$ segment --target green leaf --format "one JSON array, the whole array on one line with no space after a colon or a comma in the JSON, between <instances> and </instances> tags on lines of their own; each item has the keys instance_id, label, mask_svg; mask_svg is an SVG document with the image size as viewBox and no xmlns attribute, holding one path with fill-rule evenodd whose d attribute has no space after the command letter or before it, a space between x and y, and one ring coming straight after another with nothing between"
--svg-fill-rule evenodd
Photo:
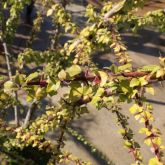
<instances>
[{"instance_id":1,"label":"green leaf","mask_svg":"<svg viewBox=\"0 0 165 165\"><path fill-rule=\"evenodd\" d=\"M10 92L11 94L12 89L13 91L15 87L16 87L14 83L15 82L10 81L6 81L8 82L5 82L4 87L4 92L9 94Z\"/></svg>"},{"instance_id":2,"label":"green leaf","mask_svg":"<svg viewBox=\"0 0 165 165\"><path fill-rule=\"evenodd\" d=\"M0 76L0 81L3 80L4 80L4 76Z\"/></svg>"},{"instance_id":3,"label":"green leaf","mask_svg":"<svg viewBox=\"0 0 165 165\"><path fill-rule=\"evenodd\" d=\"M80 36L87 37L92 33L90 27L87 27L85 28L81 31Z\"/></svg>"},{"instance_id":4,"label":"green leaf","mask_svg":"<svg viewBox=\"0 0 165 165\"><path fill-rule=\"evenodd\" d=\"M156 74L156 78L158 78L164 76L165 72L163 69L159 69L161 70L158 70Z\"/></svg>"},{"instance_id":5,"label":"green leaf","mask_svg":"<svg viewBox=\"0 0 165 165\"><path fill-rule=\"evenodd\" d=\"M159 67L161 66L155 65L145 65L147 66L144 66L138 70L141 71L142 71L154 73L161 68Z\"/></svg>"},{"instance_id":6,"label":"green leaf","mask_svg":"<svg viewBox=\"0 0 165 165\"><path fill-rule=\"evenodd\" d=\"M155 93L154 88L149 86L150 87L147 87L145 88L146 92L152 95L156 94Z\"/></svg>"},{"instance_id":7,"label":"green leaf","mask_svg":"<svg viewBox=\"0 0 165 165\"><path fill-rule=\"evenodd\" d=\"M135 104L128 110L132 113L130 114L135 114L137 111L137 105Z\"/></svg>"},{"instance_id":8,"label":"green leaf","mask_svg":"<svg viewBox=\"0 0 165 165\"><path fill-rule=\"evenodd\" d=\"M22 85L25 81L26 75L22 74L17 74L15 77L15 83L20 84L18 85Z\"/></svg>"},{"instance_id":9,"label":"green leaf","mask_svg":"<svg viewBox=\"0 0 165 165\"><path fill-rule=\"evenodd\" d=\"M71 88L69 96L72 100L72 101L76 101L80 99L83 95L83 89L84 91L83 87L80 83L76 82L72 82L70 86Z\"/></svg>"},{"instance_id":10,"label":"green leaf","mask_svg":"<svg viewBox=\"0 0 165 165\"><path fill-rule=\"evenodd\" d=\"M151 158L149 161L148 165L163 165L163 163L162 163L155 157L156 158Z\"/></svg>"},{"instance_id":11,"label":"green leaf","mask_svg":"<svg viewBox=\"0 0 165 165\"><path fill-rule=\"evenodd\" d=\"M120 84L121 90L122 90L124 94L126 94L132 91L132 90L129 85L131 83L129 81L125 80L121 80Z\"/></svg>"},{"instance_id":12,"label":"green leaf","mask_svg":"<svg viewBox=\"0 0 165 165\"><path fill-rule=\"evenodd\" d=\"M45 90L43 88L39 87L38 87L37 91L36 89L35 97L37 100L41 99L45 94Z\"/></svg>"},{"instance_id":13,"label":"green leaf","mask_svg":"<svg viewBox=\"0 0 165 165\"><path fill-rule=\"evenodd\" d=\"M91 87L87 86L84 86L83 89L83 94L84 96L91 95L93 91Z\"/></svg>"},{"instance_id":14,"label":"green leaf","mask_svg":"<svg viewBox=\"0 0 165 165\"><path fill-rule=\"evenodd\" d=\"M98 96L94 96L91 101L90 104L93 105L97 106L98 102L102 99Z\"/></svg>"},{"instance_id":15,"label":"green leaf","mask_svg":"<svg viewBox=\"0 0 165 165\"><path fill-rule=\"evenodd\" d=\"M50 93L51 92L55 92L59 89L60 85L60 81L56 82L58 83L49 82L46 89L46 92Z\"/></svg>"},{"instance_id":16,"label":"green leaf","mask_svg":"<svg viewBox=\"0 0 165 165\"><path fill-rule=\"evenodd\" d=\"M149 128L141 128L139 131L139 133L149 135L152 133L147 129Z\"/></svg>"},{"instance_id":17,"label":"green leaf","mask_svg":"<svg viewBox=\"0 0 165 165\"><path fill-rule=\"evenodd\" d=\"M28 96L27 94L26 101L28 102L32 102L34 98L34 96L33 96L29 94Z\"/></svg>"},{"instance_id":18,"label":"green leaf","mask_svg":"<svg viewBox=\"0 0 165 165\"><path fill-rule=\"evenodd\" d=\"M12 81L7 81L6 83L5 81L4 87L5 89L9 89L13 88L14 84Z\"/></svg>"},{"instance_id":19,"label":"green leaf","mask_svg":"<svg viewBox=\"0 0 165 165\"><path fill-rule=\"evenodd\" d=\"M39 75L39 73L37 72L35 72L31 74L26 78L26 82L28 82L38 77Z\"/></svg>"},{"instance_id":20,"label":"green leaf","mask_svg":"<svg viewBox=\"0 0 165 165\"><path fill-rule=\"evenodd\" d=\"M153 143L159 146L161 146L162 142L162 141L161 137L156 137L153 139Z\"/></svg>"},{"instance_id":21,"label":"green leaf","mask_svg":"<svg viewBox=\"0 0 165 165\"><path fill-rule=\"evenodd\" d=\"M121 135L125 135L126 134L126 130L125 129L121 129L118 131Z\"/></svg>"},{"instance_id":22,"label":"green leaf","mask_svg":"<svg viewBox=\"0 0 165 165\"><path fill-rule=\"evenodd\" d=\"M151 139L149 138L144 140L144 144L146 144L148 146L152 145L151 144Z\"/></svg>"},{"instance_id":23,"label":"green leaf","mask_svg":"<svg viewBox=\"0 0 165 165\"><path fill-rule=\"evenodd\" d=\"M134 104L130 107L129 112L130 110L131 114L136 114L134 113L141 112L142 111L142 107L138 107L140 106L136 104Z\"/></svg>"},{"instance_id":24,"label":"green leaf","mask_svg":"<svg viewBox=\"0 0 165 165\"><path fill-rule=\"evenodd\" d=\"M73 77L81 73L82 70L81 70L80 66L76 65L72 65L71 67L66 70L66 72L70 75L68 76Z\"/></svg>"},{"instance_id":25,"label":"green leaf","mask_svg":"<svg viewBox=\"0 0 165 165\"><path fill-rule=\"evenodd\" d=\"M105 85L108 79L108 77L107 73L106 73L102 71L98 71L99 74L101 78L101 82L100 85L101 87Z\"/></svg>"},{"instance_id":26,"label":"green leaf","mask_svg":"<svg viewBox=\"0 0 165 165\"><path fill-rule=\"evenodd\" d=\"M1 94L0 95L0 100L3 101L7 100L9 96L7 95L9 94L3 93Z\"/></svg>"},{"instance_id":27,"label":"green leaf","mask_svg":"<svg viewBox=\"0 0 165 165\"><path fill-rule=\"evenodd\" d=\"M63 70L61 70L58 74L58 78L62 81L66 79L67 76L65 71Z\"/></svg>"},{"instance_id":28,"label":"green leaf","mask_svg":"<svg viewBox=\"0 0 165 165\"><path fill-rule=\"evenodd\" d=\"M136 114L135 116L135 120L139 120L141 116L140 114Z\"/></svg>"},{"instance_id":29,"label":"green leaf","mask_svg":"<svg viewBox=\"0 0 165 165\"><path fill-rule=\"evenodd\" d=\"M165 67L165 58L163 57L159 57L159 61L161 66Z\"/></svg>"},{"instance_id":30,"label":"green leaf","mask_svg":"<svg viewBox=\"0 0 165 165\"><path fill-rule=\"evenodd\" d=\"M118 67L119 71L121 71L132 70L132 65L133 64L129 63Z\"/></svg>"},{"instance_id":31,"label":"green leaf","mask_svg":"<svg viewBox=\"0 0 165 165\"><path fill-rule=\"evenodd\" d=\"M98 88L97 92L96 92L95 96L102 96L104 93L104 88L100 88L102 87Z\"/></svg>"},{"instance_id":32,"label":"green leaf","mask_svg":"<svg viewBox=\"0 0 165 165\"><path fill-rule=\"evenodd\" d=\"M148 84L148 80L147 82L146 77L140 77L139 79L141 86L147 85Z\"/></svg>"},{"instance_id":33,"label":"green leaf","mask_svg":"<svg viewBox=\"0 0 165 165\"><path fill-rule=\"evenodd\" d=\"M69 53L69 54L74 50L76 46L76 42L75 42L71 44L68 49Z\"/></svg>"},{"instance_id":34,"label":"green leaf","mask_svg":"<svg viewBox=\"0 0 165 165\"><path fill-rule=\"evenodd\" d=\"M129 148L133 145L127 140L126 141L125 139L124 144L127 148Z\"/></svg>"},{"instance_id":35,"label":"green leaf","mask_svg":"<svg viewBox=\"0 0 165 165\"><path fill-rule=\"evenodd\" d=\"M140 85L140 81L136 78L133 78L130 83L130 87L132 87L139 86Z\"/></svg>"},{"instance_id":36,"label":"green leaf","mask_svg":"<svg viewBox=\"0 0 165 165\"><path fill-rule=\"evenodd\" d=\"M49 9L47 12L47 16L51 16L52 15L54 10L53 9Z\"/></svg>"},{"instance_id":37,"label":"green leaf","mask_svg":"<svg viewBox=\"0 0 165 165\"><path fill-rule=\"evenodd\" d=\"M133 90L132 91L131 98L134 98L138 92L139 91L135 89Z\"/></svg>"}]
</instances>

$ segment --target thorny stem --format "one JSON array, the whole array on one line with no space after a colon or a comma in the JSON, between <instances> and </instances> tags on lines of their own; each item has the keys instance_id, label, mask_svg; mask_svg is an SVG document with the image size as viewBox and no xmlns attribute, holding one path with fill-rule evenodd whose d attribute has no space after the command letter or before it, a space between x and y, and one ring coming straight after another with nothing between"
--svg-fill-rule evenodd
<instances>
[{"instance_id":1,"label":"thorny stem","mask_svg":"<svg viewBox=\"0 0 165 165\"><path fill-rule=\"evenodd\" d=\"M61 147L63 144L63 140L66 128L68 122L69 121L65 120L62 126L62 129L60 135L58 139L57 151L59 152L61 148Z\"/></svg>"},{"instance_id":2,"label":"thorny stem","mask_svg":"<svg viewBox=\"0 0 165 165\"><path fill-rule=\"evenodd\" d=\"M67 128L67 126L69 122L67 119L61 119L61 123L63 120L63 124L61 126L62 130L61 128L61 132L60 135L57 141L58 143L56 149L57 147L57 153L60 153L61 148L63 144L64 136L65 132ZM64 99L62 99L65 103L65 104L69 105L73 107L73 111L72 112L74 117L75 113L75 108L76 104L74 105L72 105L69 103Z\"/></svg>"},{"instance_id":3,"label":"thorny stem","mask_svg":"<svg viewBox=\"0 0 165 165\"><path fill-rule=\"evenodd\" d=\"M66 82L75 81L83 81L87 82L88 81L92 82L96 80L97 78L97 81L98 85L101 81L99 76L98 75L94 75L90 74L90 71L88 75L84 72L81 73L83 74L81 74L73 79L74 80L65 80ZM111 73L107 73L114 78L117 78L119 76L123 76L129 79L132 78L137 77L141 77L146 76L150 74L149 72L141 72L135 71L133 72L125 72L117 74L113 74L110 72ZM41 80L43 81L31 81L26 84L29 85L38 85L42 87L48 86L47 85L47 84L46 80ZM154 75L149 79L148 83L153 83L159 81L163 81L165 80L165 76L158 78L154 77L156 76Z\"/></svg>"},{"instance_id":4,"label":"thorny stem","mask_svg":"<svg viewBox=\"0 0 165 165\"><path fill-rule=\"evenodd\" d=\"M55 22L54 26L55 30L54 29L54 34L51 40L51 49L53 50L57 47L60 34L61 30L61 26L59 24ZM67 0L62 0L58 3L61 3L61 6L65 9L67 4Z\"/></svg>"},{"instance_id":5,"label":"thorny stem","mask_svg":"<svg viewBox=\"0 0 165 165\"><path fill-rule=\"evenodd\" d=\"M161 158L161 152L159 146L153 142L154 134L154 132L151 137L146 137L149 138L150 138L151 142L154 152L155 155L160 162L162 161ZM135 100L139 106L139 107L143 107L144 105L142 100L141 99L142 95L143 97L143 92L141 92L140 95L136 95L136 99ZM145 129L146 127L149 131L153 132L152 131L153 126L152 125L147 117L145 117Z\"/></svg>"},{"instance_id":6,"label":"thorny stem","mask_svg":"<svg viewBox=\"0 0 165 165\"><path fill-rule=\"evenodd\" d=\"M126 126L128 126L127 117L120 112L119 111L119 107L114 107L113 111L116 115L119 123L124 130L125 132L123 136L124 139L129 141L131 143L131 147L129 153L132 153L133 156L135 161L139 163L139 165L142 161L141 155L140 153L140 149L135 146L135 142L136 143L130 136L130 132L133 136L132 130L131 129ZM108 110L111 110L107 107L104 107Z\"/></svg>"},{"instance_id":7,"label":"thorny stem","mask_svg":"<svg viewBox=\"0 0 165 165\"><path fill-rule=\"evenodd\" d=\"M64 135L65 133L68 122L66 119L61 127L63 129L59 130L61 131L58 139L57 142L58 143L56 147L57 151L55 155L56 156L58 157L59 155L59 153L62 153L60 151L63 144ZM56 162L55 165L57 162L57 160L54 161Z\"/></svg>"}]
</instances>

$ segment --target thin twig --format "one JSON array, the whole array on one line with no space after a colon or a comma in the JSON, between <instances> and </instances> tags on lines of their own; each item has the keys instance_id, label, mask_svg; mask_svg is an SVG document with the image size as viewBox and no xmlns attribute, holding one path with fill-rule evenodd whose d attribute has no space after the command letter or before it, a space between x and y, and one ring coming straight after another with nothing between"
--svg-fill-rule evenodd
<instances>
[{"instance_id":1,"label":"thin twig","mask_svg":"<svg viewBox=\"0 0 165 165\"><path fill-rule=\"evenodd\" d=\"M32 116L33 112L36 107L37 103L36 105L36 101L33 101L27 112L23 125L23 128L27 128L27 127L29 124L29 122Z\"/></svg>"},{"instance_id":2,"label":"thin twig","mask_svg":"<svg viewBox=\"0 0 165 165\"><path fill-rule=\"evenodd\" d=\"M12 75L10 63L9 57L10 59L10 54L9 54L6 42L3 43L4 50L6 61L6 63L8 71L8 75L11 80L12 76Z\"/></svg>"},{"instance_id":3,"label":"thin twig","mask_svg":"<svg viewBox=\"0 0 165 165\"><path fill-rule=\"evenodd\" d=\"M7 47L7 43L5 41L3 44L4 50L6 61L7 68L8 72L9 79L12 80L12 73L10 63L10 56L11 56L9 52ZM17 105L14 105L14 109L15 123L18 127L19 124L19 118L18 109ZM17 92L13 92L13 97L17 100L18 100L17 96Z\"/></svg>"}]
</instances>

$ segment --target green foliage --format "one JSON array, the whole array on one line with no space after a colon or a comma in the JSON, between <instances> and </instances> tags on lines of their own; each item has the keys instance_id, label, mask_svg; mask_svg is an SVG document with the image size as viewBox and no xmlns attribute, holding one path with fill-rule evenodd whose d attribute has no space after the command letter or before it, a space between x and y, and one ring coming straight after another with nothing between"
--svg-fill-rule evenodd
<instances>
[{"instance_id":1,"label":"green foliage","mask_svg":"<svg viewBox=\"0 0 165 165\"><path fill-rule=\"evenodd\" d=\"M20 15L20 11L21 13L24 7L24 6L30 2L30 0L26 0L22 1L17 0L13 1L14 0L10 0L6 1L2 1L0 5L0 20L1 30L2 30L0 34L0 38L1 42L3 42L12 41L10 40L14 37L14 33L16 32L16 27L18 23ZM9 14L9 17L6 17L5 10L8 10Z\"/></svg>"},{"instance_id":2,"label":"green foliage","mask_svg":"<svg viewBox=\"0 0 165 165\"><path fill-rule=\"evenodd\" d=\"M125 103L132 103L129 111L140 124L144 124L140 127L139 133L145 136L144 143L150 147L153 152L153 156L149 161L149 165L163 165L163 156L164 146L161 137L161 131L153 125L154 118L152 105L146 101L146 93L154 95L154 91L153 82L163 81L165 78L165 57L159 57L160 63L156 65L149 65L138 68L134 68L132 61L124 44L120 35L120 30L124 28L135 31L144 26L153 26L165 32L165 12L162 10L152 11L140 17L134 12L145 4L146 0L126 0L116 3L106 0L101 3L102 8L98 9L91 4L87 5L85 16L88 17L88 22L81 28L73 22L71 16L65 8L65 1L58 3L51 0L42 0L43 7L46 12L46 16L51 18L53 27L56 32L53 37L54 43L47 50L41 51L37 51L30 48L25 49L18 55L16 73L9 79L5 80L1 77L0 100L1 112L7 111L9 107L17 105L25 109L21 102L17 101L12 92L18 92L18 98L21 98L20 92L24 93L26 105L31 104L26 115L24 123L19 126L11 125L5 121L3 117L0 121L0 146L3 148L0 151L0 160L6 164L14 164L15 162L9 163L11 154L18 158L19 164L23 159L25 162L32 161L30 163L40 164L32 156L26 157L23 153L29 150L34 151L34 155L45 155L46 164L50 165L57 164L66 164L89 165L90 163L82 161L80 159L65 151L64 147L65 133L69 132L79 140L90 147L94 153L96 149L91 144L73 130L68 127L74 120L89 112L88 104L95 106L97 110L105 109L114 114L116 118L117 123L121 128L119 131L123 139L124 146L134 158L134 165L143 165L143 156L141 153L141 147L135 139L134 134L128 121L128 116L123 115L120 104ZM11 1L0 3L0 20L1 28L0 39L2 43L12 41L19 22L20 14L24 7L29 1ZM115 57L116 63L106 68L99 69L91 60L93 54L99 50L105 51L107 48L112 50ZM59 94L60 89L66 89L57 102L58 103L47 104L42 115L35 117L32 121L30 114L37 109L42 101ZM34 22L34 26L32 31L32 35L36 34L40 29L41 24L43 20L40 12ZM66 41L63 46L59 42L60 34L72 33L73 39ZM47 138L47 133L51 131L57 131L57 137L54 142ZM26 69L26 66L33 67L29 74ZM33 43L34 35L29 42L29 47ZM4 11L9 11L9 17L5 16ZM40 69L34 71L35 66Z\"/></svg>"}]
</instances>

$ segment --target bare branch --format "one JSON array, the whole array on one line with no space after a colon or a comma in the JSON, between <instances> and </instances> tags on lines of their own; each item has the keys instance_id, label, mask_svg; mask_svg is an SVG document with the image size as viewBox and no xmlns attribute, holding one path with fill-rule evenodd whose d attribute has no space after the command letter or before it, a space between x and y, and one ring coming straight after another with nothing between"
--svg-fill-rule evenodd
<instances>
[{"instance_id":1,"label":"bare branch","mask_svg":"<svg viewBox=\"0 0 165 165\"><path fill-rule=\"evenodd\" d=\"M29 124L29 122L32 116L32 114L37 105L36 101L33 101L27 112L23 125L23 128L27 128L27 127Z\"/></svg>"},{"instance_id":2,"label":"bare branch","mask_svg":"<svg viewBox=\"0 0 165 165\"><path fill-rule=\"evenodd\" d=\"M104 20L106 20L112 16L116 13L120 11L123 7L126 0L123 1L114 5L113 8L104 15Z\"/></svg>"},{"instance_id":3,"label":"bare branch","mask_svg":"<svg viewBox=\"0 0 165 165\"><path fill-rule=\"evenodd\" d=\"M10 63L10 56L11 56L9 52L7 47L7 43L5 41L3 44L4 50L6 61L7 68L8 72L9 79L12 80L12 73ZM15 104L14 108L15 122L15 123L18 127L19 123L19 119L18 108ZM13 97L17 99L15 100L19 100L17 98L17 93L15 92L13 92Z\"/></svg>"}]
</instances>

